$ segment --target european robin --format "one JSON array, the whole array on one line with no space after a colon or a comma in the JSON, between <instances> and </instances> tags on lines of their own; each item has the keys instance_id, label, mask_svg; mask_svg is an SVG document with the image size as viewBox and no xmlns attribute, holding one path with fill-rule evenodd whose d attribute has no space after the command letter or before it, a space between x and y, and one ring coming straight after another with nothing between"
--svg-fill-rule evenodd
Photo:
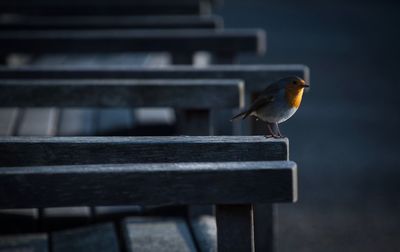
<instances>
[{"instance_id":1,"label":"european robin","mask_svg":"<svg viewBox=\"0 0 400 252\"><path fill-rule=\"evenodd\" d=\"M309 87L309 85L303 79L294 76L281 79L271 84L261 92L261 93L251 105L250 108L233 117L232 120L242 117L243 120L249 116L249 115L254 116L258 119L267 122L267 127L270 134L265 137L270 137L279 138L284 137L280 132L278 124L288 120L297 110L301 104L304 88Z\"/></svg>"}]
</instances>

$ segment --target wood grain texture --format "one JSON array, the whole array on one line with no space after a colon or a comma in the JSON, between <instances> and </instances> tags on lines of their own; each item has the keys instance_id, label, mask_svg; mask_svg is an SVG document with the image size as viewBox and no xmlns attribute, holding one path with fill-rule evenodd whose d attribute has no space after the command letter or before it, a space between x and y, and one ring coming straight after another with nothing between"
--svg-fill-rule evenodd
<instances>
[{"instance_id":1,"label":"wood grain texture","mask_svg":"<svg viewBox=\"0 0 400 252\"><path fill-rule=\"evenodd\" d=\"M123 221L122 225L123 229L123 233L126 243L127 252L144 251L142 252L161 251L177 251L182 252L197 251L192 237L186 222L184 218L178 217L173 218L169 217L132 217L134 218L129 218Z\"/></svg>"},{"instance_id":2,"label":"wood grain texture","mask_svg":"<svg viewBox=\"0 0 400 252\"><path fill-rule=\"evenodd\" d=\"M218 252L228 252L232 251L243 252L254 252L253 214L251 205L217 205L216 208L217 241L217 248Z\"/></svg>"},{"instance_id":3,"label":"wood grain texture","mask_svg":"<svg viewBox=\"0 0 400 252\"><path fill-rule=\"evenodd\" d=\"M0 80L0 86L1 90L0 95L0 105L5 107L14 106L44 107L48 106L67 107L162 107L189 108L207 108L240 107L243 103L243 82L239 80L101 80Z\"/></svg>"},{"instance_id":4,"label":"wood grain texture","mask_svg":"<svg viewBox=\"0 0 400 252\"><path fill-rule=\"evenodd\" d=\"M265 88L268 84L281 78L289 76L299 76L309 83L309 67L302 65L214 65L206 68L195 68L191 66L165 66L161 68L153 67L88 67L84 68L72 67L41 67L24 67L11 69L9 68L0 68L0 78L17 79L37 78L44 79L139 79L152 79L156 78L165 79L242 79L245 83L246 91L255 92L260 91Z\"/></svg>"},{"instance_id":5,"label":"wood grain texture","mask_svg":"<svg viewBox=\"0 0 400 252\"><path fill-rule=\"evenodd\" d=\"M51 242L51 251L56 252L68 252L72 251L77 252L119 252L118 240L114 226L112 223L107 223L105 224L101 224L89 226L77 229L73 229L61 231L53 232Z\"/></svg>"},{"instance_id":6,"label":"wood grain texture","mask_svg":"<svg viewBox=\"0 0 400 252\"><path fill-rule=\"evenodd\" d=\"M198 29L166 30L103 30L99 31L87 30L57 30L27 31L23 30L19 31L0 31L0 54L13 53L104 53L127 52L188 52L205 51L214 52L225 51L239 53L253 53L259 55L264 55L266 35L264 31L260 30L212 30L206 29L202 30Z\"/></svg>"},{"instance_id":7,"label":"wood grain texture","mask_svg":"<svg viewBox=\"0 0 400 252\"><path fill-rule=\"evenodd\" d=\"M204 136L200 137L194 136L180 136L176 137L0 137L0 166L31 166L56 165L119 163L192 162L250 161L267 161L287 159L288 153L288 144L287 139L267 139L261 136Z\"/></svg>"},{"instance_id":8,"label":"wood grain texture","mask_svg":"<svg viewBox=\"0 0 400 252\"><path fill-rule=\"evenodd\" d=\"M7 30L11 31L22 30L40 30L63 29L89 29L93 30L104 29L191 29L198 28L209 29L222 28L223 24L222 18L217 16L196 16L191 16L116 16L72 16L60 16L56 17L40 16L22 16L12 19L0 19L0 30L4 31Z\"/></svg>"},{"instance_id":9,"label":"wood grain texture","mask_svg":"<svg viewBox=\"0 0 400 252\"><path fill-rule=\"evenodd\" d=\"M0 236L0 251L3 252L31 251L32 252L45 252L49 251L48 246L48 238L47 234L37 233L39 234L27 234L7 236Z\"/></svg>"},{"instance_id":10,"label":"wood grain texture","mask_svg":"<svg viewBox=\"0 0 400 252\"><path fill-rule=\"evenodd\" d=\"M83 205L130 205L211 204L232 204L286 202L292 202L296 192L293 183L296 167L295 163L286 161L270 161L268 162L229 162L207 163L159 163L143 164L52 166L28 167L4 167L0 169L0 208L76 206Z\"/></svg>"}]
</instances>

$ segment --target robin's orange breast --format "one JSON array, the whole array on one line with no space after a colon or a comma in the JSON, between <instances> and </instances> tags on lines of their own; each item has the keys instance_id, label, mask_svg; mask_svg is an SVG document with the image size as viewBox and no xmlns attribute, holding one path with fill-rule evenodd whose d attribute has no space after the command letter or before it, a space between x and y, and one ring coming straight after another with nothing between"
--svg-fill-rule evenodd
<instances>
[{"instance_id":1,"label":"robin's orange breast","mask_svg":"<svg viewBox=\"0 0 400 252\"><path fill-rule=\"evenodd\" d=\"M301 103L304 90L303 88L299 89L295 89L289 88L291 89L286 89L285 95L287 101L290 106L298 109Z\"/></svg>"}]
</instances>

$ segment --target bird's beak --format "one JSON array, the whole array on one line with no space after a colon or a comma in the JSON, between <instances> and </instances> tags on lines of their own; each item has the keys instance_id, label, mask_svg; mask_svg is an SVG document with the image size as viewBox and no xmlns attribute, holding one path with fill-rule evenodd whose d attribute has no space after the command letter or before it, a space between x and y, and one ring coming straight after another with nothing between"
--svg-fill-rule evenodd
<instances>
[{"instance_id":1,"label":"bird's beak","mask_svg":"<svg viewBox=\"0 0 400 252\"><path fill-rule=\"evenodd\" d=\"M310 86L307 82L306 84L304 80L302 80L301 83L301 87L306 88L310 87Z\"/></svg>"}]
</instances>

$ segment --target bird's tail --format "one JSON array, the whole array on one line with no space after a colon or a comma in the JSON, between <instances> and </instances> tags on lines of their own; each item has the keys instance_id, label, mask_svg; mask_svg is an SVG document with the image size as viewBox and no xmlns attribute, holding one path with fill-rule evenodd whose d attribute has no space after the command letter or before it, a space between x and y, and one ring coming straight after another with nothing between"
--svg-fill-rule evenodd
<instances>
[{"instance_id":1,"label":"bird's tail","mask_svg":"<svg viewBox=\"0 0 400 252\"><path fill-rule=\"evenodd\" d=\"M241 117L242 117L242 120L246 118L247 116L247 111L244 111L240 113L231 118L230 122L231 121L233 121Z\"/></svg>"}]
</instances>

